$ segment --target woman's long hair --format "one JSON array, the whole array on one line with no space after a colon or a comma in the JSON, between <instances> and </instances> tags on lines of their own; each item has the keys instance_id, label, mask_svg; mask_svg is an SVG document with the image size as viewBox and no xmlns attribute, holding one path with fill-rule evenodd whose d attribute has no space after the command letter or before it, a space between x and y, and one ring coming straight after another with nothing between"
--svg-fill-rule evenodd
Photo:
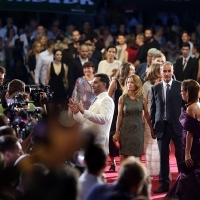
<instances>
[{"instance_id":1,"label":"woman's long hair","mask_svg":"<svg viewBox=\"0 0 200 200\"><path fill-rule=\"evenodd\" d=\"M194 80L190 79L186 79L188 80L184 80L182 83L182 90L186 92L187 92L188 96L187 103L186 102L186 107L190 106L192 104L197 102L199 98L200 86L198 82Z\"/></svg>"},{"instance_id":2,"label":"woman's long hair","mask_svg":"<svg viewBox=\"0 0 200 200\"><path fill-rule=\"evenodd\" d=\"M145 83L146 81L150 81L151 84L155 84L155 82L160 76L160 67L161 65L157 63L154 63L150 65L148 69L147 73L144 79Z\"/></svg>"},{"instance_id":3,"label":"woman's long hair","mask_svg":"<svg viewBox=\"0 0 200 200\"><path fill-rule=\"evenodd\" d=\"M130 70L130 66L134 64L127 62L125 62L121 64L120 68L119 68L117 73L116 78L119 82L122 87L126 86L125 85L125 82L128 76L129 76Z\"/></svg>"},{"instance_id":4,"label":"woman's long hair","mask_svg":"<svg viewBox=\"0 0 200 200\"><path fill-rule=\"evenodd\" d=\"M128 76L125 82L125 86L123 91L123 95L127 95L128 93L128 91L127 82L130 77L132 79L135 86L135 99L137 99L137 101L142 94L143 96L143 91L142 82L139 76L138 76L134 74L129 76Z\"/></svg>"}]
</instances>

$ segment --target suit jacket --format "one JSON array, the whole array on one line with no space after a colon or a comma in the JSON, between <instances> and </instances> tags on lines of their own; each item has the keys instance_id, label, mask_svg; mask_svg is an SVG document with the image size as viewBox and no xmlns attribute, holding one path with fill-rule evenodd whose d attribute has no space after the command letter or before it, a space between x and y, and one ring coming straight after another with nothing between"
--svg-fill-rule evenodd
<instances>
[{"instance_id":1,"label":"suit jacket","mask_svg":"<svg viewBox=\"0 0 200 200\"><path fill-rule=\"evenodd\" d=\"M96 143L101 144L104 149L107 154L108 154L109 134L112 120L114 111L114 103L113 99L109 96L107 92L102 92L102 93L98 95L96 100L89 108L89 109L84 111L84 114L78 113L73 115L75 120L79 122L81 124L83 124L83 129L94 133L96 137Z\"/></svg>"},{"instance_id":2,"label":"suit jacket","mask_svg":"<svg viewBox=\"0 0 200 200\"><path fill-rule=\"evenodd\" d=\"M198 68L198 64L196 60L196 59L190 57L188 60L188 61L184 70L183 69L183 58L178 59L175 64L174 67L174 72L175 76L178 81L182 81L186 79L192 79L196 80L197 78Z\"/></svg>"},{"instance_id":3,"label":"suit jacket","mask_svg":"<svg viewBox=\"0 0 200 200\"><path fill-rule=\"evenodd\" d=\"M139 65L138 66L136 69L136 75L137 75L141 78L142 75L146 73L146 70L148 66L149 65L145 62L146 63L142 63Z\"/></svg>"},{"instance_id":4,"label":"suit jacket","mask_svg":"<svg viewBox=\"0 0 200 200\"><path fill-rule=\"evenodd\" d=\"M163 82L160 82L160 83L154 86L152 86L151 91L151 100L150 115L152 124L154 131L154 133L157 138L161 138L163 134L164 127L165 113L165 98L164 93ZM181 82L174 80L173 79L170 91L169 102L169 111L172 125L176 136L181 136L182 134L182 127L179 121L179 117L181 113L181 109L183 104L182 98L180 93L181 91Z\"/></svg>"}]
</instances>

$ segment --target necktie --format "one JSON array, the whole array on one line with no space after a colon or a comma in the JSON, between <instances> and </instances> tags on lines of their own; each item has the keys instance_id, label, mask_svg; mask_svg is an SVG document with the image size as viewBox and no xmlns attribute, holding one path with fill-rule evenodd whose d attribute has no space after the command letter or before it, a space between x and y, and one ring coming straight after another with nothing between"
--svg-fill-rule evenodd
<instances>
[{"instance_id":1,"label":"necktie","mask_svg":"<svg viewBox=\"0 0 200 200\"><path fill-rule=\"evenodd\" d=\"M183 67L183 72L186 66L187 61L185 57Z\"/></svg>"},{"instance_id":2,"label":"necktie","mask_svg":"<svg viewBox=\"0 0 200 200\"><path fill-rule=\"evenodd\" d=\"M170 117L169 106L169 100L170 86L168 83L166 86L166 119L169 123L171 121Z\"/></svg>"}]
</instances>

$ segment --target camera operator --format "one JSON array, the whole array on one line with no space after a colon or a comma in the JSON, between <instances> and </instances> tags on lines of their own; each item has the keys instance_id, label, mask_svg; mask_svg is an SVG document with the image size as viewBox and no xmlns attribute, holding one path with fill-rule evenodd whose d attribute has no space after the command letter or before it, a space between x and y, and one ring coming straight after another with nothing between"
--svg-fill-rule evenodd
<instances>
[{"instance_id":1,"label":"camera operator","mask_svg":"<svg viewBox=\"0 0 200 200\"><path fill-rule=\"evenodd\" d=\"M18 79L13 79L8 85L7 91L5 95L5 101L4 103L10 104L14 102L14 98L16 94L20 94L27 98L27 95L23 95L25 94L25 83L22 81ZM28 104L23 106L22 108L27 108L31 110L33 110L35 107L36 106L32 103L28 103ZM42 101L42 99L46 97L46 94L43 92L41 92L40 95L40 102ZM3 113L5 109L4 109L2 105L3 101L0 105L0 113ZM46 105L41 103L40 104L41 106L44 110L45 113L46 111ZM30 100L28 99L23 99L26 100Z\"/></svg>"}]
</instances>

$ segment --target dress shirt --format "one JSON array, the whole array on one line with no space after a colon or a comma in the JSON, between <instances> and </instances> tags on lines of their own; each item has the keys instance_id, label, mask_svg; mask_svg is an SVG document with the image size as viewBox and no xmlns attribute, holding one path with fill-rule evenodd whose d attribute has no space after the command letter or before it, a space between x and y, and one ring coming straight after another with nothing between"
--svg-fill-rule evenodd
<instances>
[{"instance_id":1,"label":"dress shirt","mask_svg":"<svg viewBox=\"0 0 200 200\"><path fill-rule=\"evenodd\" d=\"M41 82L44 86L45 85L45 81L47 76L47 68L50 63L53 62L53 54L50 54L48 50L45 51L39 54L36 64L35 73L35 83L37 83L37 84Z\"/></svg>"},{"instance_id":2,"label":"dress shirt","mask_svg":"<svg viewBox=\"0 0 200 200\"><path fill-rule=\"evenodd\" d=\"M107 92L102 92L97 96L97 100L90 106L88 110L85 110L83 114L82 115L79 111L78 113L73 115L74 119L80 123L81 124L83 124L83 128L84 130L88 130L93 133L95 134L96 138L95 137L95 142L96 144L100 144L104 149L106 154L108 154L108 152L109 134L112 120L114 111L114 104L113 99L109 96Z\"/></svg>"},{"instance_id":3,"label":"dress shirt","mask_svg":"<svg viewBox=\"0 0 200 200\"><path fill-rule=\"evenodd\" d=\"M164 118L166 121L166 94L167 84L171 85L169 87L170 91L171 89L173 79L170 79L172 80L168 83L167 83L163 81L163 91L165 102L164 114Z\"/></svg>"},{"instance_id":4,"label":"dress shirt","mask_svg":"<svg viewBox=\"0 0 200 200\"><path fill-rule=\"evenodd\" d=\"M94 175L90 174L87 171L83 173L78 180L79 188L80 188L79 191L79 200L85 200L86 197L88 193L92 187L93 186L98 183L101 184L103 184L104 183L101 178L102 177L98 177Z\"/></svg>"},{"instance_id":5,"label":"dress shirt","mask_svg":"<svg viewBox=\"0 0 200 200\"><path fill-rule=\"evenodd\" d=\"M81 56L78 56L80 60L82 65L90 60L87 59L89 58L83 59L81 57Z\"/></svg>"},{"instance_id":6,"label":"dress shirt","mask_svg":"<svg viewBox=\"0 0 200 200\"><path fill-rule=\"evenodd\" d=\"M184 56L182 61L183 67L183 71L184 71L187 65L187 63L190 57L190 55L186 58ZM186 63L185 61L186 60Z\"/></svg>"}]
</instances>

